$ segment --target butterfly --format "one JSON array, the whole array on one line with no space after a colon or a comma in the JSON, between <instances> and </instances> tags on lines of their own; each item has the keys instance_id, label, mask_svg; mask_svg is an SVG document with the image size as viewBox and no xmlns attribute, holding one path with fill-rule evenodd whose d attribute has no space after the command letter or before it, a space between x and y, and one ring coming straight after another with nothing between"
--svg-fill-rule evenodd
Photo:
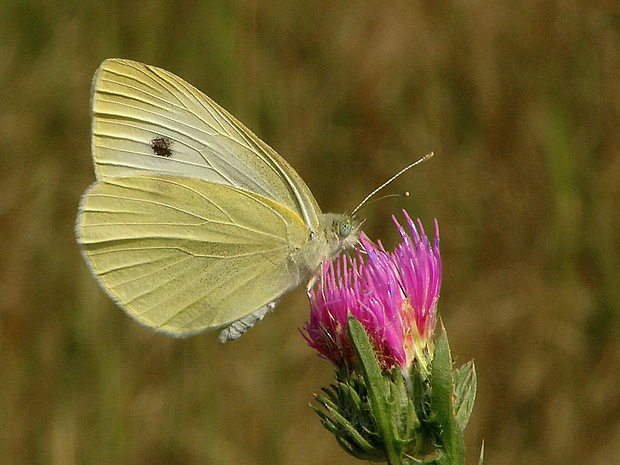
<instances>
[{"instance_id":1,"label":"butterfly","mask_svg":"<svg viewBox=\"0 0 620 465\"><path fill-rule=\"evenodd\" d=\"M139 322L153 329L178 337L188 336L210 329L218 329L221 342L237 338L273 309L282 295L315 276L322 263L357 243L360 221L353 215L323 213L306 184L286 161L235 118L204 94L174 74L159 68L127 60L110 59L103 62L95 74L92 87L92 150L96 179L81 198L77 220L76 235L86 261L101 286L120 307Z\"/></svg>"}]
</instances>

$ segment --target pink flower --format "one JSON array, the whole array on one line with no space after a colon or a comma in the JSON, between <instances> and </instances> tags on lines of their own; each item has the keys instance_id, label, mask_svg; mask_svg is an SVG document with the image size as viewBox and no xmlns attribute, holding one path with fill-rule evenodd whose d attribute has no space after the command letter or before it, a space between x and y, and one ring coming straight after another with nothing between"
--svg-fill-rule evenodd
<instances>
[{"instance_id":1,"label":"pink flower","mask_svg":"<svg viewBox=\"0 0 620 465\"><path fill-rule=\"evenodd\" d=\"M441 282L441 263L439 249L438 225L435 220L435 242L431 245L418 219L419 232L407 213L403 210L411 235L393 218L403 241L393 252L387 252L381 243L374 245L364 233L360 234L361 250L356 259L345 256L335 262L325 262L317 284L309 293L311 308L310 320L305 326L304 336L309 344L338 367L355 367L355 354L347 333L347 318L349 313L362 323L370 339L381 367L386 371L396 367L406 370L417 360L422 367L426 367L432 353L432 338L436 321L436 310Z\"/></svg>"}]
</instances>

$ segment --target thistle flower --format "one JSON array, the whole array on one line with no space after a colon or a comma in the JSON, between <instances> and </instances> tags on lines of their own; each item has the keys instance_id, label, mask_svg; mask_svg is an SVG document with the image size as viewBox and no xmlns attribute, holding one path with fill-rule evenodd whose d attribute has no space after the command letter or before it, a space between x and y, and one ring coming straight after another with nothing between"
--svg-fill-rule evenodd
<instances>
[{"instance_id":1,"label":"thistle flower","mask_svg":"<svg viewBox=\"0 0 620 465\"><path fill-rule=\"evenodd\" d=\"M439 249L438 225L435 220L435 242L431 245L418 219L418 229L407 213L403 210L410 234L393 218L403 242L392 252L387 252L381 243L373 244L364 233L360 234L361 250L356 258L345 256L334 262L324 263L317 286L309 292L311 307L310 321L306 324L304 336L309 344L338 367L348 366L351 370L355 365L355 353L347 333L347 318L349 314L362 323L371 341L378 361L383 370L388 371L396 367L407 373L416 359L420 369L426 372L433 352L432 340L436 321L436 310L441 281L441 263Z\"/></svg>"},{"instance_id":2,"label":"thistle flower","mask_svg":"<svg viewBox=\"0 0 620 465\"><path fill-rule=\"evenodd\" d=\"M337 367L336 381L314 398L322 408L313 407L324 425L348 453L358 458L375 462L387 460L390 465L409 463L464 464L465 456L463 433L472 411L476 390L476 375L473 361L455 370L445 330L442 325L436 337L437 305L441 282L441 267L437 221L434 242L429 241L419 220L416 225L404 210L408 231L393 217L403 242L391 252L386 251L381 242L373 244L364 233L360 234L361 249L355 258L345 256L334 262L324 262L317 284L309 293L311 305L310 321L305 325L303 334L308 343Z\"/></svg>"}]
</instances>

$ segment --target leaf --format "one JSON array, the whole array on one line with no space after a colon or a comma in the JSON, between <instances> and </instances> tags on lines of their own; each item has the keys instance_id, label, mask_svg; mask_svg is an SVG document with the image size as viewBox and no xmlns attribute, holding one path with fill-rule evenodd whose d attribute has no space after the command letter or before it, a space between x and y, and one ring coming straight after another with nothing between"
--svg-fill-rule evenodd
<instances>
[{"instance_id":1,"label":"leaf","mask_svg":"<svg viewBox=\"0 0 620 465\"><path fill-rule=\"evenodd\" d=\"M442 324L442 331L436 345L431 370L431 412L439 428L438 433L442 448L446 455L440 459L440 463L455 465L465 463L465 449L462 429L458 426L453 402L454 388L452 374L452 361L446 332Z\"/></svg>"},{"instance_id":2,"label":"leaf","mask_svg":"<svg viewBox=\"0 0 620 465\"><path fill-rule=\"evenodd\" d=\"M453 372L454 379L456 404L456 417L458 424L461 429L465 428L471 416L476 398L477 384L477 376L474 363L471 361Z\"/></svg>"},{"instance_id":3,"label":"leaf","mask_svg":"<svg viewBox=\"0 0 620 465\"><path fill-rule=\"evenodd\" d=\"M348 333L361 364L362 372L368 392L370 407L383 441L388 462L391 465L402 464L400 453L397 449L397 441L395 435L396 430L391 417L389 406L387 401L386 384L369 339L362 324L350 315L348 321Z\"/></svg>"}]
</instances>

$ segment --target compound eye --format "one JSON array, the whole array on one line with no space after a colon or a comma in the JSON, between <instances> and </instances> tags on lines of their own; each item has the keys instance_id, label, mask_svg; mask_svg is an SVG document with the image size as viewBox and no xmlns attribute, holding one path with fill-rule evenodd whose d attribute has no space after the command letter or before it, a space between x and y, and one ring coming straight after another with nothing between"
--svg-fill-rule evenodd
<instances>
[{"instance_id":1,"label":"compound eye","mask_svg":"<svg viewBox=\"0 0 620 465\"><path fill-rule=\"evenodd\" d=\"M352 231L352 225L350 220L349 219L345 219L341 221L340 220L338 227L338 233L340 237L348 237Z\"/></svg>"}]
</instances>

